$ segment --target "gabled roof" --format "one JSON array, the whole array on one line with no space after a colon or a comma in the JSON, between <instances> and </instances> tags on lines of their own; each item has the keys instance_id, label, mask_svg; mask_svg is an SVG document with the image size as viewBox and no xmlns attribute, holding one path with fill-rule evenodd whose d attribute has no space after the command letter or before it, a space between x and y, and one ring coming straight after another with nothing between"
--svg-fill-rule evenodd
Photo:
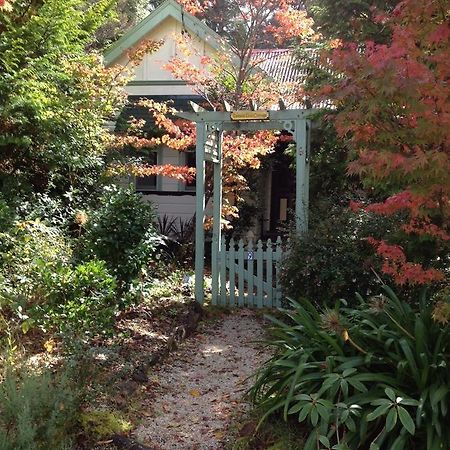
<instances>
[{"instance_id":1,"label":"gabled roof","mask_svg":"<svg viewBox=\"0 0 450 450\"><path fill-rule=\"evenodd\" d=\"M214 49L219 50L223 47L224 43L222 38L204 23L194 16L185 11L182 6L174 0L166 0L139 23L128 31L107 50L104 55L106 65L113 63L124 52L135 45L138 42L147 34L166 19L171 17L181 23L186 30L199 37L211 45Z\"/></svg>"},{"instance_id":2,"label":"gabled roof","mask_svg":"<svg viewBox=\"0 0 450 450\"><path fill-rule=\"evenodd\" d=\"M181 5L175 0L167 0L126 33L107 50L104 55L105 63L108 65L112 63L124 53L135 45L156 27L169 17L179 22L189 33L202 39L218 51L227 51L229 47L222 37L215 32L199 19L185 11ZM255 70L264 72L268 77L277 82L282 83L305 82L312 65L319 65L317 52L312 48L306 50L309 55L308 64L303 64L293 50L287 49L257 49L253 51L252 58L256 63Z\"/></svg>"}]
</instances>

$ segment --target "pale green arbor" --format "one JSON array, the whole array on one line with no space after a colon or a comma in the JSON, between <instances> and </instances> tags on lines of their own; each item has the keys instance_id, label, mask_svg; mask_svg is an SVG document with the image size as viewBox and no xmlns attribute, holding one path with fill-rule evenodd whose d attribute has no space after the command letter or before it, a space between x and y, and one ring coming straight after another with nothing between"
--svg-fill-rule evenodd
<instances>
[{"instance_id":1,"label":"pale green arbor","mask_svg":"<svg viewBox=\"0 0 450 450\"><path fill-rule=\"evenodd\" d=\"M219 281L218 274L219 254L221 250L221 228L220 224L222 204L222 140L223 132L229 131L285 130L293 133L296 145L296 202L295 209L297 230L302 233L306 232L308 227L309 177L309 147L310 117L317 113L316 109L293 109L276 111L211 112L206 111L189 113L178 113L180 117L196 123L197 138L196 149L196 232L195 245L196 249L195 258L195 298L201 305L204 301L204 272L205 238L204 224L205 218L205 161L214 163L213 196L213 229L212 252L212 288L213 292L217 291Z\"/></svg>"}]
</instances>

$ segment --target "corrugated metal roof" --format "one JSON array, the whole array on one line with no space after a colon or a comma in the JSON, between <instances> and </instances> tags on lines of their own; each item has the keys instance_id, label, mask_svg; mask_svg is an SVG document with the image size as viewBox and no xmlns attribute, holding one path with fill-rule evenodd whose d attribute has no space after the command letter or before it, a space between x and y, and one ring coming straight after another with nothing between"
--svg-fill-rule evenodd
<instances>
[{"instance_id":1,"label":"corrugated metal roof","mask_svg":"<svg viewBox=\"0 0 450 450\"><path fill-rule=\"evenodd\" d=\"M295 52L290 49L256 49L253 53L253 58L260 68L268 74L273 79L277 82L284 83L298 82L304 81L311 63L318 64L318 54L312 49L305 50L308 52L308 64L302 65L302 61L297 58Z\"/></svg>"},{"instance_id":2,"label":"corrugated metal roof","mask_svg":"<svg viewBox=\"0 0 450 450\"><path fill-rule=\"evenodd\" d=\"M292 85L286 92L288 96L292 95L296 96L298 93L296 86L301 86L306 82L307 78L311 73L313 67L321 67L319 61L319 55L316 49L310 48L301 50L305 56L304 62L299 58L299 54L290 49L258 49L253 52L253 58L258 67L264 71L271 78L276 82L281 84ZM296 97L296 101L287 108L294 108L313 107L317 108L330 107L329 102L322 102L318 104L308 105L308 99L305 95L303 98Z\"/></svg>"},{"instance_id":3,"label":"corrugated metal roof","mask_svg":"<svg viewBox=\"0 0 450 450\"><path fill-rule=\"evenodd\" d=\"M253 58L260 68L276 81L281 83L288 82L297 81L299 75L294 55L292 51L288 49L258 49L253 52Z\"/></svg>"}]
</instances>

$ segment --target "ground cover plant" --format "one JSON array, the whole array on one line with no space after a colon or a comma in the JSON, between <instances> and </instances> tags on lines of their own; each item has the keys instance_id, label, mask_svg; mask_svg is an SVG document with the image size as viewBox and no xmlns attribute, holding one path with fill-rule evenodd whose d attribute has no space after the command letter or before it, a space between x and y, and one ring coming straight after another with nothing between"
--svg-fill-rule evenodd
<instances>
[{"instance_id":1,"label":"ground cover plant","mask_svg":"<svg viewBox=\"0 0 450 450\"><path fill-rule=\"evenodd\" d=\"M82 384L83 377L79 373L74 378L74 371L66 369L60 370L56 377L48 368L40 370L15 366L7 366L0 376L0 450L46 450L50 448L57 450L66 450L73 448L74 438L78 425L78 420L80 405L83 397Z\"/></svg>"},{"instance_id":2,"label":"ground cover plant","mask_svg":"<svg viewBox=\"0 0 450 450\"><path fill-rule=\"evenodd\" d=\"M447 426L449 415L448 406L450 381L448 367L450 356L450 301L448 288L432 299L424 292L413 306L398 298L389 287L383 286L383 294L366 299L359 297L360 305L350 309L343 300L332 309L321 308L303 299L298 302L291 300L292 310L286 310L282 320L273 318L273 337L266 343L276 351L274 357L261 369L256 383L250 392L252 399L265 413L264 419L277 412L297 418L298 422L307 424L311 430L304 449L390 449L447 449L450 443L449 431Z\"/></svg>"}]
</instances>

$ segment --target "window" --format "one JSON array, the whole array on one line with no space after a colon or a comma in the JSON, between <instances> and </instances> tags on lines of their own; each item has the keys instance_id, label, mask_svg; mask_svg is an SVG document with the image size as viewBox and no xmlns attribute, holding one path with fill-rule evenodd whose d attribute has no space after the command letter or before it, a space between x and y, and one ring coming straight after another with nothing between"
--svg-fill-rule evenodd
<instances>
[{"instance_id":1,"label":"window","mask_svg":"<svg viewBox=\"0 0 450 450\"><path fill-rule=\"evenodd\" d=\"M189 150L185 152L185 165L190 168L196 168L196 157L195 150ZM196 183L195 176L192 181L186 183L185 186L185 190L194 191L195 191L196 187Z\"/></svg>"},{"instance_id":2,"label":"window","mask_svg":"<svg viewBox=\"0 0 450 450\"><path fill-rule=\"evenodd\" d=\"M136 189L138 192L153 191L157 190L157 175L150 175L152 176L136 177ZM150 165L156 165L158 162L157 153L153 151L145 160L145 162Z\"/></svg>"}]
</instances>

